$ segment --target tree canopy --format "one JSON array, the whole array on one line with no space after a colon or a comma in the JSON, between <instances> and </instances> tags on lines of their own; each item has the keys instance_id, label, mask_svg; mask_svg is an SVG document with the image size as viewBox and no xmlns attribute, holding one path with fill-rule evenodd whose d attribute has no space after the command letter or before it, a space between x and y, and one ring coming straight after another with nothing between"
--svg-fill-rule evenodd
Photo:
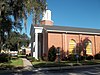
<instances>
[{"instance_id":1,"label":"tree canopy","mask_svg":"<svg viewBox=\"0 0 100 75\"><path fill-rule=\"evenodd\" d=\"M6 41L6 40L10 38L10 34L13 30L14 31L22 30L22 26L23 20L24 18L24 24L26 28L26 22L28 15L29 14L33 14L33 22L34 24L38 24L43 11L45 10L46 4L46 0L0 0L0 49L2 46Z\"/></svg>"},{"instance_id":2,"label":"tree canopy","mask_svg":"<svg viewBox=\"0 0 100 75\"><path fill-rule=\"evenodd\" d=\"M22 33L24 34L20 34L19 32L11 32L8 40L7 38L5 44L7 49L8 47L10 49L11 48L16 44L18 44L18 47L21 48L21 46L25 45L23 46L28 47L30 40L30 38L26 35L28 34Z\"/></svg>"}]
</instances>

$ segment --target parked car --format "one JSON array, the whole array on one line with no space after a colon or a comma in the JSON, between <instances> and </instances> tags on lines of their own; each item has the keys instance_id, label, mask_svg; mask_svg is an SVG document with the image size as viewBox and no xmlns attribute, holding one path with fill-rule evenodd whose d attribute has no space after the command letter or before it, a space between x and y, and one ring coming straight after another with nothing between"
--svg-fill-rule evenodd
<instances>
[{"instance_id":1,"label":"parked car","mask_svg":"<svg viewBox=\"0 0 100 75\"><path fill-rule=\"evenodd\" d=\"M18 51L10 51L11 56L18 56Z\"/></svg>"}]
</instances>

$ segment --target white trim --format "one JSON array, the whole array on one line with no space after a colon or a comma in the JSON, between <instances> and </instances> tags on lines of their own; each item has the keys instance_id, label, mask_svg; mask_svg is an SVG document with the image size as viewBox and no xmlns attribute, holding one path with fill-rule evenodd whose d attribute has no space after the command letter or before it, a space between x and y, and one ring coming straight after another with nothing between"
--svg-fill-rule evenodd
<instances>
[{"instance_id":1,"label":"white trim","mask_svg":"<svg viewBox=\"0 0 100 75\"><path fill-rule=\"evenodd\" d=\"M35 58L38 59L38 33L35 33Z\"/></svg>"},{"instance_id":2,"label":"white trim","mask_svg":"<svg viewBox=\"0 0 100 75\"><path fill-rule=\"evenodd\" d=\"M43 27L33 27L36 29L43 29Z\"/></svg>"},{"instance_id":3,"label":"white trim","mask_svg":"<svg viewBox=\"0 0 100 75\"><path fill-rule=\"evenodd\" d=\"M72 31L68 31L56 30L48 30L46 31L53 32L59 32L72 33L76 33L89 34L96 34L100 35L100 33L96 33L88 32L84 32Z\"/></svg>"},{"instance_id":4,"label":"white trim","mask_svg":"<svg viewBox=\"0 0 100 75\"><path fill-rule=\"evenodd\" d=\"M35 33L42 33L43 29L43 27L35 27Z\"/></svg>"},{"instance_id":5,"label":"white trim","mask_svg":"<svg viewBox=\"0 0 100 75\"><path fill-rule=\"evenodd\" d=\"M66 32L68 31L56 30L48 30L46 31L53 32Z\"/></svg>"}]
</instances>

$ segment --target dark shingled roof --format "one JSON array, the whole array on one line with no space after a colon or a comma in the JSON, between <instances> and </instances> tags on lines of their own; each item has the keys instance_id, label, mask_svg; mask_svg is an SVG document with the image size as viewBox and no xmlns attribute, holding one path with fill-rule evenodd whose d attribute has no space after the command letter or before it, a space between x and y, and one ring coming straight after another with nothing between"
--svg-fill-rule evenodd
<instances>
[{"instance_id":1,"label":"dark shingled roof","mask_svg":"<svg viewBox=\"0 0 100 75\"><path fill-rule=\"evenodd\" d=\"M37 27L43 27L47 30L54 30L67 31L72 31L79 32L83 32L96 33L100 33L100 29L96 29L88 28L81 28L75 27L63 26L54 26L46 25L42 25Z\"/></svg>"}]
</instances>

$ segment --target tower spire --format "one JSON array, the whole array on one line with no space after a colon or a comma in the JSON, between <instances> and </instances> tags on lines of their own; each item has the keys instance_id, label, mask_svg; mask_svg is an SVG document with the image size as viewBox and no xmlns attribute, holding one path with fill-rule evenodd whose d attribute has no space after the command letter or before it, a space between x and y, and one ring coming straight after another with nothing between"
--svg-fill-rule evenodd
<instances>
[{"instance_id":1,"label":"tower spire","mask_svg":"<svg viewBox=\"0 0 100 75\"><path fill-rule=\"evenodd\" d=\"M47 7L48 5L46 2L46 10L49 8Z\"/></svg>"}]
</instances>

